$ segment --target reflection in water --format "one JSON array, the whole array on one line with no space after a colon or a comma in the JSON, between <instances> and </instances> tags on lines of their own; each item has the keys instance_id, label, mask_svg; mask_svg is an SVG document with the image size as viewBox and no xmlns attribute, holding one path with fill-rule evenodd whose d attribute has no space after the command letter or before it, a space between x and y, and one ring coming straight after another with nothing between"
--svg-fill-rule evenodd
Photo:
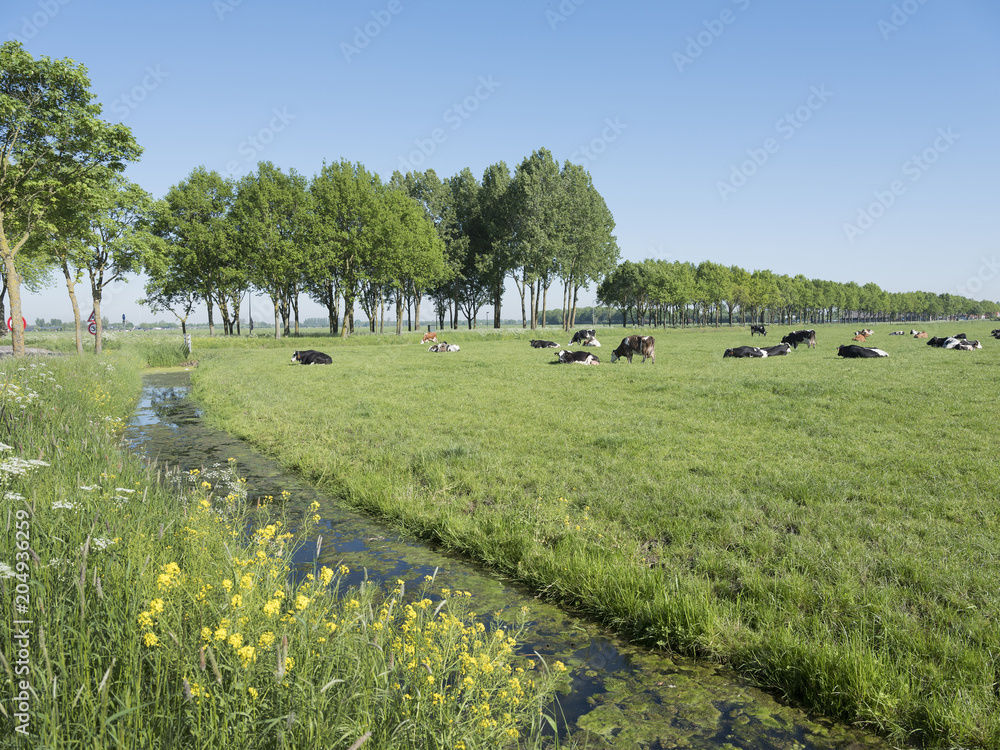
<instances>
[{"instance_id":1,"label":"reflection in water","mask_svg":"<svg viewBox=\"0 0 1000 750\"><path fill-rule=\"evenodd\" d=\"M190 384L188 372L146 376L143 395L125 438L133 450L182 471L226 464L232 457L246 481L251 500L290 492L290 510L301 513L314 501L320 502L322 549L317 560L315 543L305 545L295 557L301 574L319 564L333 567L343 562L352 569L346 582L355 586L364 579L383 581L391 588L401 579L410 591L420 589L426 576L435 576L434 586L471 591L485 612L504 612L512 620L521 607L528 607L530 624L521 653L538 653L547 661L559 659L571 669L570 691L560 697L556 714L565 718L571 739L588 748L744 748L748 750L795 748L884 748L879 740L839 725L809 718L805 713L783 705L738 677L712 667L637 648L602 632L597 626L534 598L481 567L406 540L361 515L335 505L331 500L229 434L206 428L195 405L188 399Z\"/></svg>"}]
</instances>

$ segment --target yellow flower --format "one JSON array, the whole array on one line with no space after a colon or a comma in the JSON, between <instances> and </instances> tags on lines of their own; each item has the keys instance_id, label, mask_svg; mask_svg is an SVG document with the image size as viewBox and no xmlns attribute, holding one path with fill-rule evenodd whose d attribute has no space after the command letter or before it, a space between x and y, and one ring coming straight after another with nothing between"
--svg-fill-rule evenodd
<instances>
[{"instance_id":1,"label":"yellow flower","mask_svg":"<svg viewBox=\"0 0 1000 750\"><path fill-rule=\"evenodd\" d=\"M256 649L250 644L238 649L238 654L242 661L244 666L251 662L256 661Z\"/></svg>"},{"instance_id":2,"label":"yellow flower","mask_svg":"<svg viewBox=\"0 0 1000 750\"><path fill-rule=\"evenodd\" d=\"M242 594L235 594L231 600L231 606L234 608L238 608L242 606L243 602Z\"/></svg>"},{"instance_id":3,"label":"yellow flower","mask_svg":"<svg viewBox=\"0 0 1000 750\"><path fill-rule=\"evenodd\" d=\"M212 630L206 626L201 629L201 638L206 641L211 641L212 637Z\"/></svg>"},{"instance_id":4,"label":"yellow flower","mask_svg":"<svg viewBox=\"0 0 1000 750\"><path fill-rule=\"evenodd\" d=\"M154 622L151 616L151 612L141 612L137 617L137 621L142 628L146 630L152 629L154 626Z\"/></svg>"},{"instance_id":5,"label":"yellow flower","mask_svg":"<svg viewBox=\"0 0 1000 750\"><path fill-rule=\"evenodd\" d=\"M152 647L158 645L159 640L155 633L151 632L146 632L143 638L144 642L147 647Z\"/></svg>"},{"instance_id":6,"label":"yellow flower","mask_svg":"<svg viewBox=\"0 0 1000 750\"><path fill-rule=\"evenodd\" d=\"M346 565L342 564L338 569L339 573L343 576L347 575L350 571L349 567Z\"/></svg>"},{"instance_id":7,"label":"yellow flower","mask_svg":"<svg viewBox=\"0 0 1000 750\"><path fill-rule=\"evenodd\" d=\"M249 591L253 589L254 583L253 576L248 573L243 575L240 580L240 587L244 590Z\"/></svg>"},{"instance_id":8,"label":"yellow flower","mask_svg":"<svg viewBox=\"0 0 1000 750\"><path fill-rule=\"evenodd\" d=\"M228 633L227 629L224 627L220 627L213 633L215 640L222 641L226 640Z\"/></svg>"},{"instance_id":9,"label":"yellow flower","mask_svg":"<svg viewBox=\"0 0 1000 750\"><path fill-rule=\"evenodd\" d=\"M242 648L243 642L243 638L242 634L238 633L234 633L229 637L228 642L233 648L238 649Z\"/></svg>"},{"instance_id":10,"label":"yellow flower","mask_svg":"<svg viewBox=\"0 0 1000 750\"><path fill-rule=\"evenodd\" d=\"M233 585L232 581L228 579L223 579L222 584L227 593L232 589Z\"/></svg>"},{"instance_id":11,"label":"yellow flower","mask_svg":"<svg viewBox=\"0 0 1000 750\"><path fill-rule=\"evenodd\" d=\"M286 672L290 672L294 666L294 657L288 656L285 661Z\"/></svg>"},{"instance_id":12,"label":"yellow flower","mask_svg":"<svg viewBox=\"0 0 1000 750\"><path fill-rule=\"evenodd\" d=\"M328 585L332 581L334 574L333 570L325 566L321 568L320 575L320 580L323 585Z\"/></svg>"},{"instance_id":13,"label":"yellow flower","mask_svg":"<svg viewBox=\"0 0 1000 750\"><path fill-rule=\"evenodd\" d=\"M276 599L272 599L265 603L263 609L264 613L269 617L273 617L279 613L280 609L280 602Z\"/></svg>"},{"instance_id":14,"label":"yellow flower","mask_svg":"<svg viewBox=\"0 0 1000 750\"><path fill-rule=\"evenodd\" d=\"M258 644L261 648L267 648L271 646L275 641L275 637L274 633L270 631L267 631L261 635L259 639Z\"/></svg>"},{"instance_id":15,"label":"yellow flower","mask_svg":"<svg viewBox=\"0 0 1000 750\"><path fill-rule=\"evenodd\" d=\"M258 692L254 687L250 687L249 686L248 691L252 698L255 700L258 698Z\"/></svg>"},{"instance_id":16,"label":"yellow flower","mask_svg":"<svg viewBox=\"0 0 1000 750\"><path fill-rule=\"evenodd\" d=\"M299 594L296 598L295 606L297 610L302 611L307 608L310 603L311 599L303 594Z\"/></svg>"}]
</instances>

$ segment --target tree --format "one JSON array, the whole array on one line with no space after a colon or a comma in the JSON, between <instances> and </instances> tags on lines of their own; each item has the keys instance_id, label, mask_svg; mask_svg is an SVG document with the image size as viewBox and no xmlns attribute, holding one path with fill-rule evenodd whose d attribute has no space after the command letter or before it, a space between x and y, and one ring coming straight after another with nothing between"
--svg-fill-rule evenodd
<instances>
[{"instance_id":1,"label":"tree","mask_svg":"<svg viewBox=\"0 0 1000 750\"><path fill-rule=\"evenodd\" d=\"M249 281L270 296L274 310L275 339L281 339L282 328L289 333L289 312L294 308L296 335L298 331L297 299L309 261L306 256L312 248L310 241L313 199L307 189L307 180L292 169L287 176L270 162L260 162L256 174L247 175L240 181L229 217L235 240L247 265Z\"/></svg>"},{"instance_id":2,"label":"tree","mask_svg":"<svg viewBox=\"0 0 1000 750\"><path fill-rule=\"evenodd\" d=\"M574 324L579 290L603 278L614 269L620 255L614 234L615 222L603 199L594 187L590 174L582 167L566 162L561 173L563 182L560 218L561 238L557 259L559 276L564 280L563 329L568 331Z\"/></svg>"},{"instance_id":3,"label":"tree","mask_svg":"<svg viewBox=\"0 0 1000 750\"><path fill-rule=\"evenodd\" d=\"M188 179L172 187L157 208L154 232L168 244L167 257L173 263L184 267L171 275L175 280L186 279L207 306L210 335L214 335L213 306L218 305L223 319L224 333L233 333L238 315L238 304L249 285L247 261L239 251L228 215L234 199L234 183L214 171L207 171L202 165L192 171Z\"/></svg>"},{"instance_id":4,"label":"tree","mask_svg":"<svg viewBox=\"0 0 1000 750\"><path fill-rule=\"evenodd\" d=\"M24 356L24 343L19 276L15 263L15 257L35 231L51 230L50 217L60 202L81 199L104 181L108 172L122 172L127 162L136 160L142 152L130 130L122 124L112 125L100 119L101 106L94 103L86 68L70 60L33 59L18 42L10 41L0 46L0 257L3 261L13 321L13 352L15 356Z\"/></svg>"},{"instance_id":5,"label":"tree","mask_svg":"<svg viewBox=\"0 0 1000 750\"><path fill-rule=\"evenodd\" d=\"M547 149L541 148L523 160L515 173L512 197L514 208L516 244L521 276L518 287L522 298L522 317L524 317L524 299L525 287L530 291L531 315L531 329L537 328L539 299L547 290L554 276L556 260L560 250L560 207L562 182L558 164ZM541 300L543 315L546 301Z\"/></svg>"},{"instance_id":6,"label":"tree","mask_svg":"<svg viewBox=\"0 0 1000 750\"><path fill-rule=\"evenodd\" d=\"M89 220L90 235L86 250L80 257L81 267L86 269L90 279L96 326L95 352L101 353L103 332L101 309L104 287L123 277L126 273L139 271L152 244L151 221L152 197L137 185L116 174L99 193L96 210Z\"/></svg>"}]
</instances>

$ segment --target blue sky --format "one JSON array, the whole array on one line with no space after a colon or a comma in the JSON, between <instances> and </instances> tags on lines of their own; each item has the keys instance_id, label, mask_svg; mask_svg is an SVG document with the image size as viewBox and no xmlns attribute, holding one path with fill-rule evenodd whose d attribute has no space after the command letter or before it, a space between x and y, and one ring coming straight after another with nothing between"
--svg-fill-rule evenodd
<instances>
[{"instance_id":1,"label":"blue sky","mask_svg":"<svg viewBox=\"0 0 1000 750\"><path fill-rule=\"evenodd\" d=\"M170 3L63 0L7 0L0 15L0 34L21 40L32 55L74 59L87 67L105 118L130 125L146 153L127 175L158 198L199 164L239 178L265 159L312 177L326 160L358 160L387 180L395 169L433 169L443 178L469 167L476 176L501 159L512 168L538 147L587 167L613 214L623 259L705 260L839 281L875 282L888 291L952 292L980 299L1000 300L1000 179L1000 4L993 0L770 0L707 0L611 3L604 0L515 0L507 3L416 0L266 3L256 0L176 0ZM109 288L103 307L111 319L163 320L134 304L141 282ZM25 300L26 317L71 317L62 284ZM514 317L516 293L510 282L503 313ZM306 304L303 316L321 315L321 307Z\"/></svg>"}]
</instances>

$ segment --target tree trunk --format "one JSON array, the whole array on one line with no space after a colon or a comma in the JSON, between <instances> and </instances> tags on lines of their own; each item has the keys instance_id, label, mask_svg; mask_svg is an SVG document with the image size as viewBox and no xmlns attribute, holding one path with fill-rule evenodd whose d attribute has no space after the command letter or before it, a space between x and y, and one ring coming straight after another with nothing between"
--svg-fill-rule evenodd
<instances>
[{"instance_id":1,"label":"tree trunk","mask_svg":"<svg viewBox=\"0 0 1000 750\"><path fill-rule=\"evenodd\" d=\"M214 328L213 307L213 303L210 296L206 296L205 301L207 307L208 315L209 336L211 337L214 336Z\"/></svg>"},{"instance_id":2,"label":"tree trunk","mask_svg":"<svg viewBox=\"0 0 1000 750\"><path fill-rule=\"evenodd\" d=\"M75 341L78 355L83 355L82 338L82 330L78 302L75 293L75 283L69 270L67 259L63 258L61 262L74 315ZM2 307L0 307L0 317L2 317Z\"/></svg>"},{"instance_id":3,"label":"tree trunk","mask_svg":"<svg viewBox=\"0 0 1000 750\"><path fill-rule=\"evenodd\" d=\"M279 301L276 297L272 297L272 301L274 312L274 321L275 339L279 341L282 337L282 331L280 323L280 306Z\"/></svg>"},{"instance_id":4,"label":"tree trunk","mask_svg":"<svg viewBox=\"0 0 1000 750\"><path fill-rule=\"evenodd\" d=\"M25 335L21 305L20 284L20 277L14 265L14 253L3 252L3 257L7 280L8 293L11 309L12 353L16 357L25 357Z\"/></svg>"},{"instance_id":5,"label":"tree trunk","mask_svg":"<svg viewBox=\"0 0 1000 750\"><path fill-rule=\"evenodd\" d=\"M100 308L101 302L101 289L98 287L93 290L94 322L96 327L95 346L95 354L101 355L103 351L103 322Z\"/></svg>"}]
</instances>

